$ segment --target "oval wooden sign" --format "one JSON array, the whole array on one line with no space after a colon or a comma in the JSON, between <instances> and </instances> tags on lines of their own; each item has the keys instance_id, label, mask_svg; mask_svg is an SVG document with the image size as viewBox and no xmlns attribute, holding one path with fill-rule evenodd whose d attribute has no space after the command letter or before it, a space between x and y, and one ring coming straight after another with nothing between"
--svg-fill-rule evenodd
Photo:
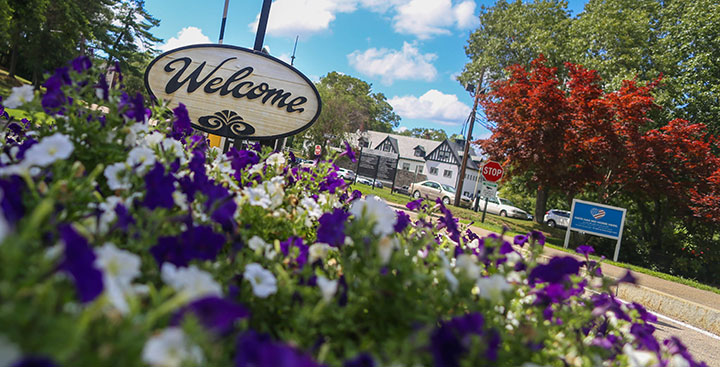
<instances>
[{"instance_id":1,"label":"oval wooden sign","mask_svg":"<svg viewBox=\"0 0 720 367\"><path fill-rule=\"evenodd\" d=\"M168 101L172 109L182 102L186 106L194 128L213 134L227 137L253 140L279 138L299 133L312 125L321 113L321 102L319 94L313 83L297 69L278 59L260 52L235 46L216 44L202 44L182 47L165 52L151 62L145 71L145 85L151 95L156 99Z\"/></svg>"}]
</instances>

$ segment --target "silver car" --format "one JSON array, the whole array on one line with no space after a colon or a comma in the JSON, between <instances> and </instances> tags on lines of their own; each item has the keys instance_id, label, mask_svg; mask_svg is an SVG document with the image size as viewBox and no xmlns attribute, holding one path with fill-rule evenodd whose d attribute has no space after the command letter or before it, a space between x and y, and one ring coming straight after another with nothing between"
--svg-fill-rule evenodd
<instances>
[{"instance_id":1,"label":"silver car","mask_svg":"<svg viewBox=\"0 0 720 367\"><path fill-rule=\"evenodd\" d=\"M564 210L554 209L550 209L545 215L543 219L543 223L544 223L550 227L555 227L568 228L570 220L571 212Z\"/></svg>"}]
</instances>

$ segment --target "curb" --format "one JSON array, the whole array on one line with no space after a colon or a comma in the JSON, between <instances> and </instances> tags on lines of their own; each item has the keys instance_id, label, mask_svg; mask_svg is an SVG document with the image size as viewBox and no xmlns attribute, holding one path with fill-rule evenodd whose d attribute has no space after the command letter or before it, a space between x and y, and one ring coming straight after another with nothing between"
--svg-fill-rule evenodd
<instances>
[{"instance_id":1,"label":"curb","mask_svg":"<svg viewBox=\"0 0 720 367\"><path fill-rule=\"evenodd\" d=\"M720 311L668 294L653 289L638 285L626 284L621 284L617 291L617 297L629 302L636 302L641 304L649 310L686 323L716 335L720 337Z\"/></svg>"}]
</instances>

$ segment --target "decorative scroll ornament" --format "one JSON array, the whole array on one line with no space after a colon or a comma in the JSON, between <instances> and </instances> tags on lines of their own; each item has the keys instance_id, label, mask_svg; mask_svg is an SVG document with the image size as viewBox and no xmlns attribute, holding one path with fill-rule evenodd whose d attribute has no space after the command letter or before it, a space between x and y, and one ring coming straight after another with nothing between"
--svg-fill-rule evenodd
<instances>
[{"instance_id":1,"label":"decorative scroll ornament","mask_svg":"<svg viewBox=\"0 0 720 367\"><path fill-rule=\"evenodd\" d=\"M233 138L244 138L255 133L255 128L251 125L243 121L243 118L234 111L226 110L216 112L212 115L208 115L198 118L198 125L195 127L206 132L228 137Z\"/></svg>"}]
</instances>

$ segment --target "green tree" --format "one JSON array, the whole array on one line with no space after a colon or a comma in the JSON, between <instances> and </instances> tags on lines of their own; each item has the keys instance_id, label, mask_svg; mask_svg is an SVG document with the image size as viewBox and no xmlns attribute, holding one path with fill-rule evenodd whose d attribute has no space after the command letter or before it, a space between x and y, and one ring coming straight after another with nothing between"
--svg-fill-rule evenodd
<instances>
[{"instance_id":1,"label":"green tree","mask_svg":"<svg viewBox=\"0 0 720 367\"><path fill-rule=\"evenodd\" d=\"M306 132L306 136L315 144L327 144L338 145L345 139L347 134L357 131L372 130L386 132L391 132L393 127L398 127L400 117L394 113L391 106L382 93L374 93L370 84L354 77L336 72L330 72L319 81L316 85L322 100L322 111L316 123Z\"/></svg>"},{"instance_id":2,"label":"green tree","mask_svg":"<svg viewBox=\"0 0 720 367\"><path fill-rule=\"evenodd\" d=\"M154 36L150 31L153 27L159 26L160 20L150 15L144 6L144 0L130 0L117 2L112 8L112 17L110 21L98 35L94 46L107 54L107 65L109 69L117 60L126 77L141 78L145 67L151 58L151 55L157 51L153 47L160 39ZM129 81L125 83L133 84Z\"/></svg>"},{"instance_id":3,"label":"green tree","mask_svg":"<svg viewBox=\"0 0 720 367\"><path fill-rule=\"evenodd\" d=\"M425 139L437 141L442 141L447 139L447 135L444 130L440 129L428 128L412 128L414 129L409 129L402 132L397 132L397 134L407 136Z\"/></svg>"},{"instance_id":4,"label":"green tree","mask_svg":"<svg viewBox=\"0 0 720 367\"><path fill-rule=\"evenodd\" d=\"M511 1L500 0L490 7L481 7L480 16L480 26L471 34L465 49L470 62L466 64L459 80L463 84L478 82L484 74L486 81L504 78L504 68L516 64L526 65L541 54L545 55L550 66L557 67L562 65L568 53L568 34L567 30L570 25L571 18L567 9L567 0L538 0L527 2L520 0Z\"/></svg>"}]
</instances>

